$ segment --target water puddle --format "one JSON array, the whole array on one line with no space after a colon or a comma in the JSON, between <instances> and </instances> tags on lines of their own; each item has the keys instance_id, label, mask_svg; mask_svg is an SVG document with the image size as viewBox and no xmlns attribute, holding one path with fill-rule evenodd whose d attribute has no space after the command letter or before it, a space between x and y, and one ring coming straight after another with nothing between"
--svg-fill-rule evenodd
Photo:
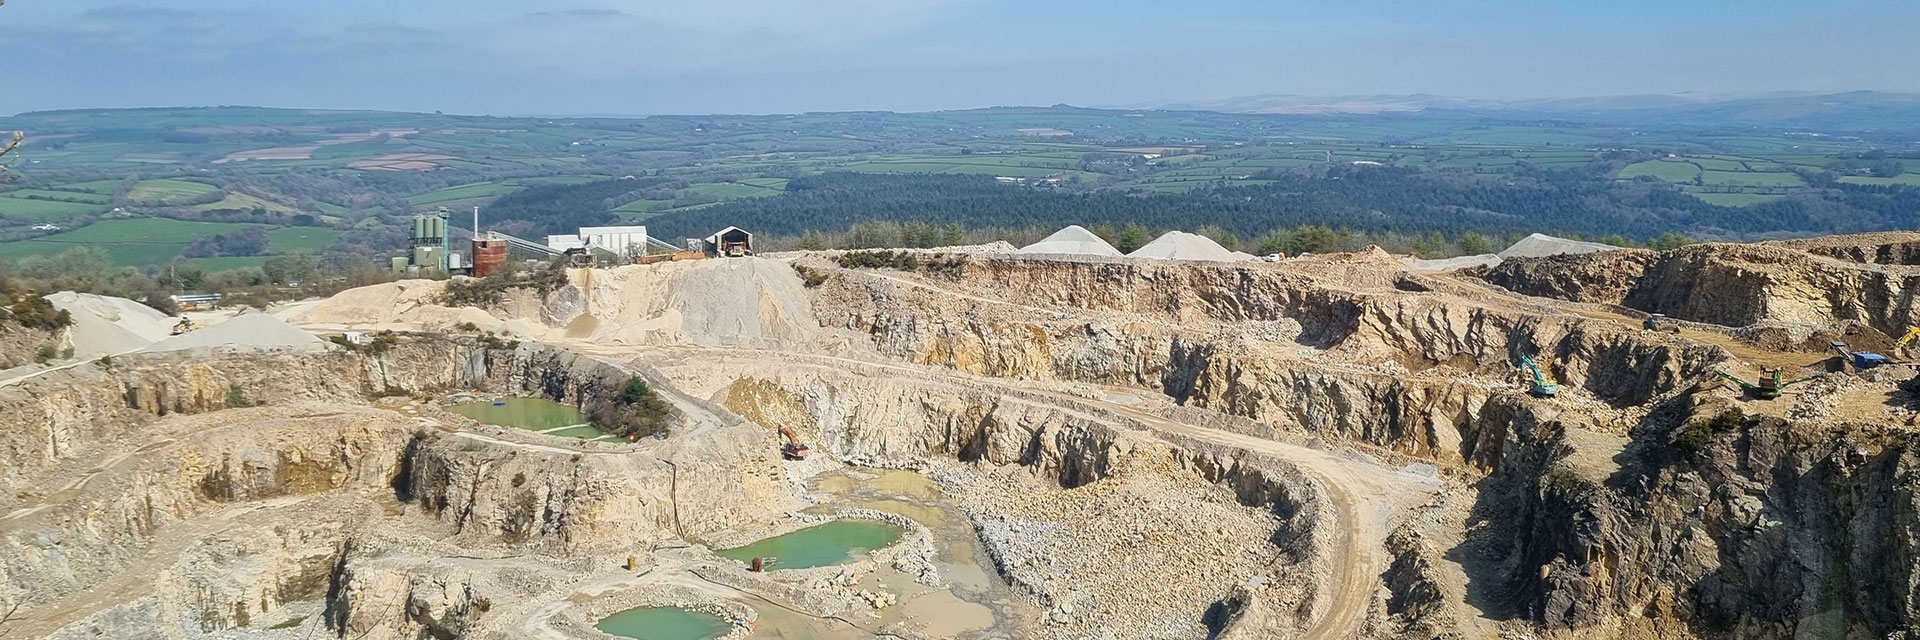
<instances>
[{"instance_id":1,"label":"water puddle","mask_svg":"<svg viewBox=\"0 0 1920 640\"><path fill-rule=\"evenodd\" d=\"M620 612L603 619L594 626L601 631L616 636L641 640L709 640L727 635L733 627L720 617L710 614L669 607L643 607Z\"/></svg>"},{"instance_id":2,"label":"water puddle","mask_svg":"<svg viewBox=\"0 0 1920 640\"><path fill-rule=\"evenodd\" d=\"M716 551L719 556L750 563L753 558L773 557L778 559L773 569L800 569L843 564L853 560L856 554L883 548L899 540L903 532L899 527L881 521L860 519L841 519L766 539L742 547Z\"/></svg>"},{"instance_id":3,"label":"water puddle","mask_svg":"<svg viewBox=\"0 0 1920 640\"><path fill-rule=\"evenodd\" d=\"M790 612L774 612L762 603L751 603L763 618L750 639L836 640L868 637L889 625L904 624L929 637L977 640L1020 636L1025 625L1039 618L1038 608L1017 595L993 571L966 516L945 501L938 484L926 476L910 471L863 468L846 468L824 474L811 482L811 489L823 502L808 511L827 514L842 508L862 508L902 515L928 528L934 535L936 553L934 559L944 585L934 588L915 582L914 577L886 565L866 574L856 589L890 592L898 596L898 604L880 611L878 617L858 621L859 630L840 622L804 618ZM768 614L775 614L774 624L769 624Z\"/></svg>"},{"instance_id":4,"label":"water puddle","mask_svg":"<svg viewBox=\"0 0 1920 640\"><path fill-rule=\"evenodd\" d=\"M601 438L603 433L591 425L587 415L573 407L543 398L519 397L508 397L490 401L468 402L446 406L447 410L485 424L530 430L560 437L587 439Z\"/></svg>"}]
</instances>

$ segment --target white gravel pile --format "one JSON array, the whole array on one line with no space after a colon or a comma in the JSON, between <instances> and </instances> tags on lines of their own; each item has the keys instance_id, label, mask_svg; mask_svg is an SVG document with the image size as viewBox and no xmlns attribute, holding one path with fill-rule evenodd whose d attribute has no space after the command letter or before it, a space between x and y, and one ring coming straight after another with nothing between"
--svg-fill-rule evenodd
<instances>
[{"instance_id":1,"label":"white gravel pile","mask_svg":"<svg viewBox=\"0 0 1920 640\"><path fill-rule=\"evenodd\" d=\"M1544 257L1556 255L1590 253L1604 251L1617 250L1621 248L1605 244L1570 240L1534 233L1497 254L1502 260L1519 257Z\"/></svg>"},{"instance_id":2,"label":"white gravel pile","mask_svg":"<svg viewBox=\"0 0 1920 640\"><path fill-rule=\"evenodd\" d=\"M1122 253L1100 237L1086 229L1077 225L1070 225L1040 241L1019 249L1018 252L1024 254L1062 254L1119 257Z\"/></svg>"},{"instance_id":3,"label":"white gravel pile","mask_svg":"<svg viewBox=\"0 0 1920 640\"><path fill-rule=\"evenodd\" d=\"M1410 271L1432 273L1481 266L1492 267L1498 265L1506 259L1522 257L1531 258L1570 254L1580 254L1616 250L1621 248L1605 244L1570 240L1536 233L1527 237L1496 254L1482 254L1443 259L1423 260L1409 258L1405 261Z\"/></svg>"},{"instance_id":4,"label":"white gravel pile","mask_svg":"<svg viewBox=\"0 0 1920 640\"><path fill-rule=\"evenodd\" d=\"M320 351L328 344L319 338L266 313L246 313L223 322L154 343L147 350L156 352L181 350L202 347L232 347L255 348L288 347L303 350Z\"/></svg>"},{"instance_id":5,"label":"white gravel pile","mask_svg":"<svg viewBox=\"0 0 1920 640\"><path fill-rule=\"evenodd\" d=\"M1239 254L1228 250L1209 238L1196 234L1178 231L1170 231L1128 255L1130 257L1181 260L1230 261L1247 259L1245 254Z\"/></svg>"},{"instance_id":6,"label":"white gravel pile","mask_svg":"<svg viewBox=\"0 0 1920 640\"><path fill-rule=\"evenodd\" d=\"M1407 268L1411 271L1423 273L1433 273L1473 267L1484 266L1491 267L1500 264L1502 260L1498 254L1480 254L1453 258L1424 260L1410 258L1406 260Z\"/></svg>"},{"instance_id":7,"label":"white gravel pile","mask_svg":"<svg viewBox=\"0 0 1920 640\"><path fill-rule=\"evenodd\" d=\"M70 337L74 358L85 359L139 350L168 337L176 320L143 304L127 299L66 291L45 296L56 308L67 311L73 318Z\"/></svg>"}]
</instances>

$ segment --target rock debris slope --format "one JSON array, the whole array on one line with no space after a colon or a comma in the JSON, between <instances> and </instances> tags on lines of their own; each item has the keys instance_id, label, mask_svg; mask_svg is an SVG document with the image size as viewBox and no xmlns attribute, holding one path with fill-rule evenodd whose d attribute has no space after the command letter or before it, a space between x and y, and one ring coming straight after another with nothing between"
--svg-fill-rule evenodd
<instances>
[{"instance_id":1,"label":"rock debris slope","mask_svg":"<svg viewBox=\"0 0 1920 640\"><path fill-rule=\"evenodd\" d=\"M574 271L552 292L510 291L490 307L446 307L439 282L410 281L349 291L288 315L303 330L401 330L386 349L179 349L92 362L0 387L0 612L0 635L57 638L598 638L591 621L623 608L662 603L727 614L737 634L811 632L827 637L988 638L1909 638L1920 614L1916 433L1920 404L1909 369L1841 370L1821 353L1828 335L1872 344L1913 322L1906 295L1917 233L1514 258L1486 270L1428 275L1377 249L1269 262L967 251L849 261L829 252ZM846 463L917 471L917 481L851 511L907 524L909 540L848 566L753 573L710 550L816 523L829 499L826 476ZM665 437L591 439L480 425L439 408L448 395L532 395L587 409L603 408L637 377L675 412ZM1828 375L1773 400L1752 399L1711 372L1752 377L1760 365ZM1545 363L1562 386L1555 398L1530 397L1519 356ZM806 461L781 460L782 428L812 448ZM1676 332L1642 330L1646 313L1667 313Z\"/></svg>"}]
</instances>

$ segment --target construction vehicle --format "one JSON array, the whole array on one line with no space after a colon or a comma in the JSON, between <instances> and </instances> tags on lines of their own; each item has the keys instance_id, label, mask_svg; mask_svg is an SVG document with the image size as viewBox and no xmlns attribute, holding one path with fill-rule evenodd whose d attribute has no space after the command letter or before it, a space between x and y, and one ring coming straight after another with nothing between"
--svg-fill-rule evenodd
<instances>
[{"instance_id":1,"label":"construction vehicle","mask_svg":"<svg viewBox=\"0 0 1920 640\"><path fill-rule=\"evenodd\" d=\"M1841 341L1832 341L1829 348L1839 354L1844 365L1850 365L1856 370L1866 370L1885 365L1895 363L1885 355L1869 352L1859 352L1851 351L1846 343Z\"/></svg>"},{"instance_id":2,"label":"construction vehicle","mask_svg":"<svg viewBox=\"0 0 1920 640\"><path fill-rule=\"evenodd\" d=\"M1677 323L1671 320L1664 314L1655 313L1647 316L1643 321L1642 325L1644 330L1659 331L1676 334L1680 333L1680 328Z\"/></svg>"},{"instance_id":3,"label":"construction vehicle","mask_svg":"<svg viewBox=\"0 0 1920 640\"><path fill-rule=\"evenodd\" d=\"M1522 371L1530 374L1532 378L1529 393L1537 397L1547 398L1556 396L1560 386L1547 369L1522 353L1519 357L1522 364Z\"/></svg>"},{"instance_id":4,"label":"construction vehicle","mask_svg":"<svg viewBox=\"0 0 1920 640\"><path fill-rule=\"evenodd\" d=\"M787 429L782 428L778 431L788 441L780 447L783 457L789 460L805 460L810 452L808 445L798 442L793 433Z\"/></svg>"},{"instance_id":5,"label":"construction vehicle","mask_svg":"<svg viewBox=\"0 0 1920 640\"><path fill-rule=\"evenodd\" d=\"M1910 327L1904 335L1896 341L1894 346L1895 350L1905 352L1907 345L1920 335L1920 326L1916 327Z\"/></svg>"},{"instance_id":6,"label":"construction vehicle","mask_svg":"<svg viewBox=\"0 0 1920 640\"><path fill-rule=\"evenodd\" d=\"M1786 387L1813 380L1824 378L1826 374L1823 373L1789 381L1782 381L1783 373L1781 368L1763 368L1761 370L1762 375L1756 383L1750 383L1717 369L1714 373L1738 384L1747 395L1756 399L1770 400L1779 398L1782 392Z\"/></svg>"},{"instance_id":7,"label":"construction vehicle","mask_svg":"<svg viewBox=\"0 0 1920 640\"><path fill-rule=\"evenodd\" d=\"M183 315L171 330L171 335L179 335L197 330L199 325Z\"/></svg>"}]
</instances>

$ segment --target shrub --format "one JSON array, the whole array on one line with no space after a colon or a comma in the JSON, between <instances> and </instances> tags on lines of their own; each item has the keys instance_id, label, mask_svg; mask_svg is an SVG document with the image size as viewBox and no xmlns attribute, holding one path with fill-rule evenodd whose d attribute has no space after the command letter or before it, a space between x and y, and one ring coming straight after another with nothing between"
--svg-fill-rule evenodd
<instances>
[{"instance_id":1,"label":"shrub","mask_svg":"<svg viewBox=\"0 0 1920 640\"><path fill-rule=\"evenodd\" d=\"M227 394L226 405L229 408L240 408L252 406L245 398L242 390L240 386L236 384L230 384Z\"/></svg>"},{"instance_id":2,"label":"shrub","mask_svg":"<svg viewBox=\"0 0 1920 640\"><path fill-rule=\"evenodd\" d=\"M14 290L8 292L10 304L4 317L26 328L52 331L64 328L72 324L72 317L67 311L58 309L42 296L35 292Z\"/></svg>"},{"instance_id":3,"label":"shrub","mask_svg":"<svg viewBox=\"0 0 1920 640\"><path fill-rule=\"evenodd\" d=\"M505 292L515 289L531 289L543 296L568 284L565 261L556 260L544 268L528 272L500 271L483 278L448 281L440 303L449 306L461 306L484 307L498 304Z\"/></svg>"},{"instance_id":4,"label":"shrub","mask_svg":"<svg viewBox=\"0 0 1920 640\"><path fill-rule=\"evenodd\" d=\"M828 278L827 274L803 265L796 264L792 267L802 279L803 285L808 288L815 288L825 283Z\"/></svg>"},{"instance_id":5,"label":"shrub","mask_svg":"<svg viewBox=\"0 0 1920 640\"><path fill-rule=\"evenodd\" d=\"M1691 459L1697 459L1720 435L1738 431L1745 423L1746 418L1741 410L1734 408L1722 412L1709 419L1689 421L1674 431L1673 443Z\"/></svg>"},{"instance_id":6,"label":"shrub","mask_svg":"<svg viewBox=\"0 0 1920 640\"><path fill-rule=\"evenodd\" d=\"M922 259L915 251L872 250L868 251L855 251L844 253L835 259L842 268L889 268L910 272L918 271L958 280L968 259L965 255L949 255L942 253L935 253Z\"/></svg>"},{"instance_id":7,"label":"shrub","mask_svg":"<svg viewBox=\"0 0 1920 640\"><path fill-rule=\"evenodd\" d=\"M657 393L653 392L645 380L637 376L631 376L619 393L611 399L592 403L588 408L588 413L601 430L623 436L650 436L668 431L674 411Z\"/></svg>"}]
</instances>

